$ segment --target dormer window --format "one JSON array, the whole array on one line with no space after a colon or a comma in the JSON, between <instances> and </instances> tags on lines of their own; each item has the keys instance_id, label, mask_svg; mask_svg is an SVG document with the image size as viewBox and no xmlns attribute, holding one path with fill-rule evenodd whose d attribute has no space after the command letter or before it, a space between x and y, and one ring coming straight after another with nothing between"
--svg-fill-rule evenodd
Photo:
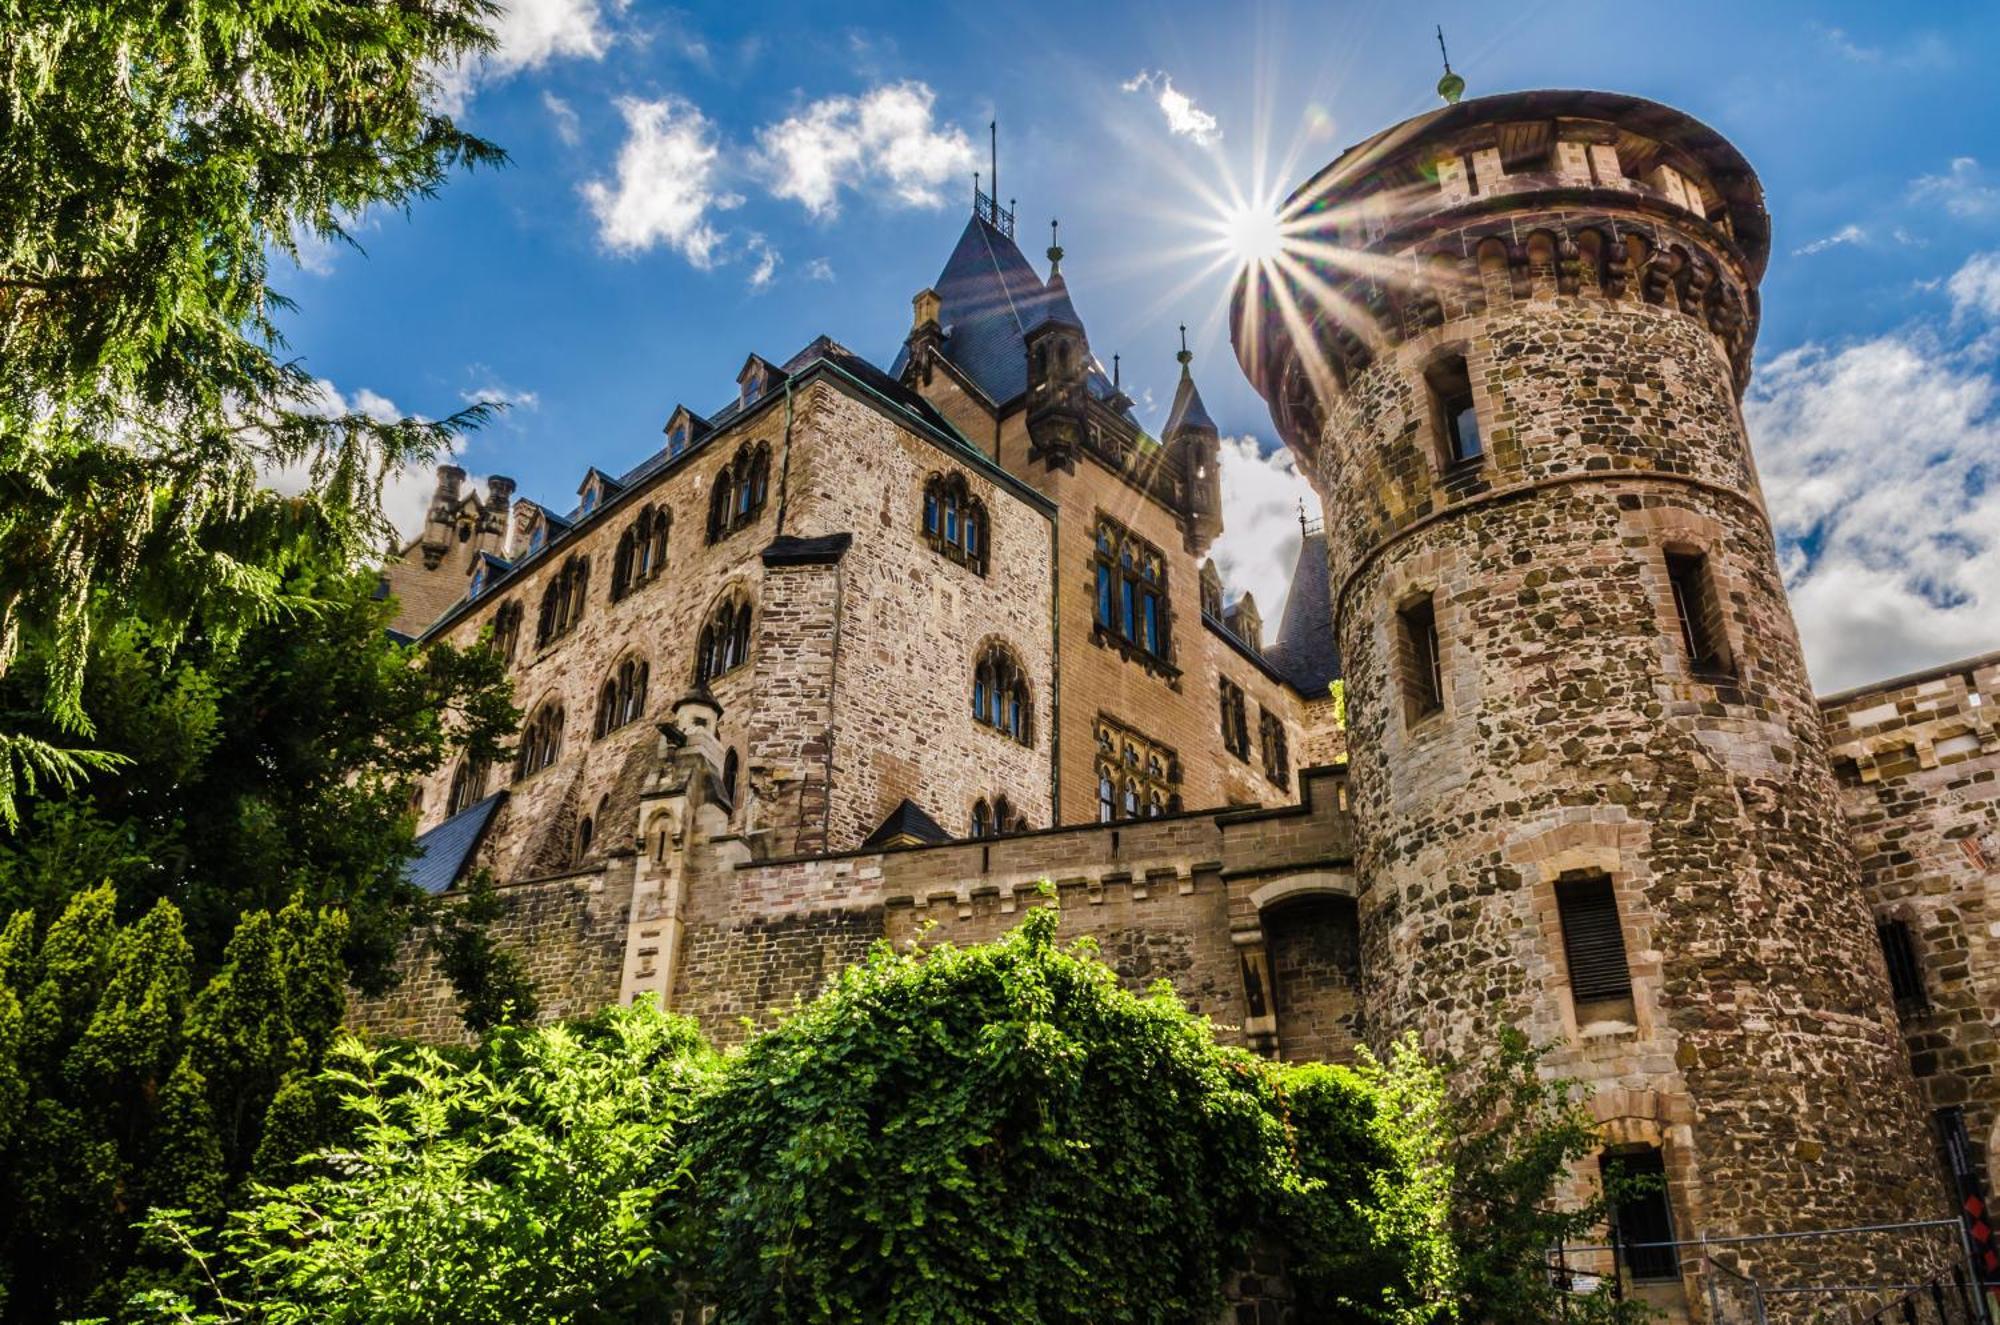
<instances>
[{"instance_id":1,"label":"dormer window","mask_svg":"<svg viewBox=\"0 0 2000 1325\"><path fill-rule=\"evenodd\" d=\"M1425 372L1435 420L1440 459L1448 467L1468 467L1478 464L1484 456L1483 439L1466 361L1462 355L1451 355L1437 361Z\"/></svg>"},{"instance_id":2,"label":"dormer window","mask_svg":"<svg viewBox=\"0 0 2000 1325\"><path fill-rule=\"evenodd\" d=\"M686 448L688 440L688 429L685 421L679 421L668 432L667 446L669 457L675 457L681 454Z\"/></svg>"}]
</instances>

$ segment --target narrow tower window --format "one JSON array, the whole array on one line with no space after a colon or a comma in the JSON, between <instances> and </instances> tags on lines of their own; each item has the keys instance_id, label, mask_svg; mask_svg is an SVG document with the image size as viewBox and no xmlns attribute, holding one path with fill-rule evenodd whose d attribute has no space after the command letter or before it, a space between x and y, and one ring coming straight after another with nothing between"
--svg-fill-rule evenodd
<instances>
[{"instance_id":1,"label":"narrow tower window","mask_svg":"<svg viewBox=\"0 0 2000 1325\"><path fill-rule=\"evenodd\" d=\"M1914 939L1907 922L1899 919L1878 921L1877 932L1887 967L1893 997L1899 1009L1921 1010L1927 1006L1927 998L1917 957Z\"/></svg>"},{"instance_id":2,"label":"narrow tower window","mask_svg":"<svg viewBox=\"0 0 2000 1325\"><path fill-rule=\"evenodd\" d=\"M1607 1185L1626 1188L1614 1194L1613 1220L1628 1271L1634 1280L1673 1279L1679 1274L1671 1211L1666 1191L1663 1156L1657 1147L1645 1147L1606 1152L1600 1156L1600 1168Z\"/></svg>"},{"instance_id":3,"label":"narrow tower window","mask_svg":"<svg viewBox=\"0 0 2000 1325\"><path fill-rule=\"evenodd\" d=\"M1440 451L1446 465L1468 465L1478 463L1483 455L1483 443L1467 365L1464 357L1455 355L1436 361L1426 373L1438 422Z\"/></svg>"},{"instance_id":4,"label":"narrow tower window","mask_svg":"<svg viewBox=\"0 0 2000 1325\"><path fill-rule=\"evenodd\" d=\"M1600 874L1561 878L1555 887L1572 998L1579 1007L1578 1023L1591 1020L1583 1006L1631 1000L1632 986L1615 896L1610 878Z\"/></svg>"},{"instance_id":5,"label":"narrow tower window","mask_svg":"<svg viewBox=\"0 0 2000 1325\"><path fill-rule=\"evenodd\" d=\"M1722 628L1722 611L1705 555L1699 552L1667 551L1665 560L1683 646L1692 671L1697 675L1710 678L1727 677L1731 671Z\"/></svg>"},{"instance_id":6,"label":"narrow tower window","mask_svg":"<svg viewBox=\"0 0 2000 1325\"><path fill-rule=\"evenodd\" d=\"M1413 723L1442 710L1444 696L1440 647L1433 597L1427 596L1408 603L1398 611L1400 658L1407 720Z\"/></svg>"}]
</instances>

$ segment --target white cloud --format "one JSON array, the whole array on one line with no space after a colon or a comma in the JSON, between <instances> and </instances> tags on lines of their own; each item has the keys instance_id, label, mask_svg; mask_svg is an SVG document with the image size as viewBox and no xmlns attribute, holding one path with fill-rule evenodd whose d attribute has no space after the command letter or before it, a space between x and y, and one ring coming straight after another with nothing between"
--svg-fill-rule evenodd
<instances>
[{"instance_id":1,"label":"white cloud","mask_svg":"<svg viewBox=\"0 0 2000 1325\"><path fill-rule=\"evenodd\" d=\"M435 485L435 465L405 466L385 476L382 493L382 505L386 518L406 541L420 532ZM303 410L330 418L357 412L383 423L404 418L404 413L385 395L364 387L345 394L327 379L314 379L310 397L302 403ZM287 465L266 467L260 476L263 486L281 494L294 495L304 492L311 481L310 462L304 460Z\"/></svg>"},{"instance_id":2,"label":"white cloud","mask_svg":"<svg viewBox=\"0 0 2000 1325\"><path fill-rule=\"evenodd\" d=\"M909 81L875 87L859 97L835 96L816 101L798 113L758 131L758 162L776 196L795 199L816 217L837 215L842 191L877 187L901 205L931 207L941 204L940 185L971 173L975 159L972 143L958 126L938 127L934 121L935 92L923 82Z\"/></svg>"},{"instance_id":3,"label":"white cloud","mask_svg":"<svg viewBox=\"0 0 2000 1325\"><path fill-rule=\"evenodd\" d=\"M1275 639L1303 538L1299 520L1301 500L1309 514L1319 514L1319 500L1298 468L1289 449L1281 445L1265 454L1253 436L1223 437L1220 446L1220 475L1223 503L1223 530L1211 550L1229 597L1245 591L1253 593L1266 627L1266 643Z\"/></svg>"},{"instance_id":4,"label":"white cloud","mask_svg":"<svg viewBox=\"0 0 2000 1325\"><path fill-rule=\"evenodd\" d=\"M513 409L532 411L539 408L539 396L535 391L508 387L494 378L481 366L475 366L473 370L481 378L478 385L460 392L460 398L468 405L483 402L498 404Z\"/></svg>"},{"instance_id":5,"label":"white cloud","mask_svg":"<svg viewBox=\"0 0 2000 1325\"><path fill-rule=\"evenodd\" d=\"M615 252L637 253L662 243L680 252L695 267L706 270L716 265L724 235L709 221L709 213L739 206L742 197L720 189L717 180L719 152L713 124L692 104L673 96L654 101L623 97L617 104L627 124L627 138L617 161L615 182L592 180L581 190L598 222L600 241Z\"/></svg>"},{"instance_id":6,"label":"white cloud","mask_svg":"<svg viewBox=\"0 0 2000 1325\"><path fill-rule=\"evenodd\" d=\"M2000 188L1986 183L1983 169L1976 158L1965 156L1952 159L1946 174L1920 176L1909 185L1909 199L1913 202L1938 204L1951 215L1963 219L1977 218L2000 213Z\"/></svg>"},{"instance_id":7,"label":"white cloud","mask_svg":"<svg viewBox=\"0 0 2000 1325\"><path fill-rule=\"evenodd\" d=\"M1189 137L1198 144L1208 145L1222 136L1215 116L1197 107L1188 96L1175 88L1169 75L1164 72L1142 71L1120 86L1124 92L1146 91L1152 95L1173 134Z\"/></svg>"},{"instance_id":8,"label":"white cloud","mask_svg":"<svg viewBox=\"0 0 2000 1325\"><path fill-rule=\"evenodd\" d=\"M752 292L760 293L769 287L775 277L777 268L782 262L782 255L760 234L752 233L747 240L747 251L756 257L756 263L748 279L748 284Z\"/></svg>"},{"instance_id":9,"label":"white cloud","mask_svg":"<svg viewBox=\"0 0 2000 1325\"><path fill-rule=\"evenodd\" d=\"M2000 251L1974 254L1946 283L1945 287L1952 301L1955 318L1962 319L1969 315L1980 314L2000 324Z\"/></svg>"},{"instance_id":10,"label":"white cloud","mask_svg":"<svg viewBox=\"0 0 2000 1325\"><path fill-rule=\"evenodd\" d=\"M1824 693L2000 646L2000 458L2000 385L1978 347L1954 349L1932 329L1916 328L1837 347L1809 343L1763 364L1745 404L1797 619L1815 684Z\"/></svg>"},{"instance_id":11,"label":"white cloud","mask_svg":"<svg viewBox=\"0 0 2000 1325\"><path fill-rule=\"evenodd\" d=\"M1807 256L1814 255L1836 246L1859 243L1864 241L1867 237L1866 231L1858 225L1848 224L1832 234L1810 242L1792 252L1796 256Z\"/></svg>"},{"instance_id":12,"label":"white cloud","mask_svg":"<svg viewBox=\"0 0 2000 1325\"><path fill-rule=\"evenodd\" d=\"M561 58L602 59L615 40L603 5L597 0L500 0L491 24L495 48L465 63L437 70L443 106L451 114L461 113L479 85L502 80ZM613 0L613 8L622 11L627 0Z\"/></svg>"},{"instance_id":13,"label":"white cloud","mask_svg":"<svg viewBox=\"0 0 2000 1325\"><path fill-rule=\"evenodd\" d=\"M835 278L835 273L828 259L824 257L817 257L808 261L803 270L808 279L819 282L832 282Z\"/></svg>"},{"instance_id":14,"label":"white cloud","mask_svg":"<svg viewBox=\"0 0 2000 1325\"><path fill-rule=\"evenodd\" d=\"M565 145L574 146L579 143L581 136L579 117L568 102L552 92L544 91L542 98L543 103L553 119L558 137Z\"/></svg>"}]
</instances>

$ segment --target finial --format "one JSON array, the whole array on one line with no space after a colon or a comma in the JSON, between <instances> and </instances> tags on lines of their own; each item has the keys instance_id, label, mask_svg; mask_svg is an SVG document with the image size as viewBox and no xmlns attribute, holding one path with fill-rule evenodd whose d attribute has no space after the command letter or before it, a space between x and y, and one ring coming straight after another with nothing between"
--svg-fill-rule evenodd
<instances>
[{"instance_id":1,"label":"finial","mask_svg":"<svg viewBox=\"0 0 2000 1325\"><path fill-rule=\"evenodd\" d=\"M1452 71L1450 65L1441 24L1437 28L1437 38L1444 64L1444 74L1439 81L1436 89L1439 96L1448 104L1457 104L1462 96L1466 85L1464 79Z\"/></svg>"},{"instance_id":2,"label":"finial","mask_svg":"<svg viewBox=\"0 0 2000 1325\"><path fill-rule=\"evenodd\" d=\"M1047 251L1047 256L1051 264L1051 278L1059 273L1059 265L1064 253L1057 240L1059 223L1055 218L1050 221L1051 229L1051 244Z\"/></svg>"},{"instance_id":3,"label":"finial","mask_svg":"<svg viewBox=\"0 0 2000 1325\"><path fill-rule=\"evenodd\" d=\"M1303 498L1298 498L1298 518L1302 533L1302 538L1309 535L1308 520Z\"/></svg>"},{"instance_id":4,"label":"finial","mask_svg":"<svg viewBox=\"0 0 2000 1325\"><path fill-rule=\"evenodd\" d=\"M1179 324L1181 347L1176 356L1177 361L1182 365L1184 373L1188 371L1188 367L1191 363L1193 356L1187 346L1186 335L1186 324Z\"/></svg>"},{"instance_id":5,"label":"finial","mask_svg":"<svg viewBox=\"0 0 2000 1325\"><path fill-rule=\"evenodd\" d=\"M1120 390L1120 355L1114 352L1114 366L1113 381L1114 391Z\"/></svg>"},{"instance_id":6,"label":"finial","mask_svg":"<svg viewBox=\"0 0 2000 1325\"><path fill-rule=\"evenodd\" d=\"M991 181L993 185L992 193L997 207L998 190L997 151L997 117L989 123L990 147Z\"/></svg>"},{"instance_id":7,"label":"finial","mask_svg":"<svg viewBox=\"0 0 2000 1325\"><path fill-rule=\"evenodd\" d=\"M975 215L978 211L982 194L981 185L981 173L975 170L974 175L975 190L974 188L974 207Z\"/></svg>"}]
</instances>

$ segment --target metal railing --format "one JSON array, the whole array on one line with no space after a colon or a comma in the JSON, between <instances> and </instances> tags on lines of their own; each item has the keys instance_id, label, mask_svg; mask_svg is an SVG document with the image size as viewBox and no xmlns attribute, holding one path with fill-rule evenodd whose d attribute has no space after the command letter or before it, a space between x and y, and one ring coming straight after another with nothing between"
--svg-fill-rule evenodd
<instances>
[{"instance_id":1,"label":"metal railing","mask_svg":"<svg viewBox=\"0 0 2000 1325\"><path fill-rule=\"evenodd\" d=\"M1962 1220L1947 1219L1761 1234L1703 1235L1693 1239L1636 1243L1621 1242L1614 1229L1607 1243L1552 1248L1548 1268L1558 1285L1574 1292L1607 1290L1621 1299L1646 1282L1679 1284L1706 1304L1710 1325L1772 1325L1772 1321L1860 1325L1999 1325L1980 1282L1967 1232ZM1846 1243L1817 1256L1827 1271L1816 1277L1806 1268L1813 1258L1799 1255L1796 1246L1831 1241Z\"/></svg>"}]
</instances>

